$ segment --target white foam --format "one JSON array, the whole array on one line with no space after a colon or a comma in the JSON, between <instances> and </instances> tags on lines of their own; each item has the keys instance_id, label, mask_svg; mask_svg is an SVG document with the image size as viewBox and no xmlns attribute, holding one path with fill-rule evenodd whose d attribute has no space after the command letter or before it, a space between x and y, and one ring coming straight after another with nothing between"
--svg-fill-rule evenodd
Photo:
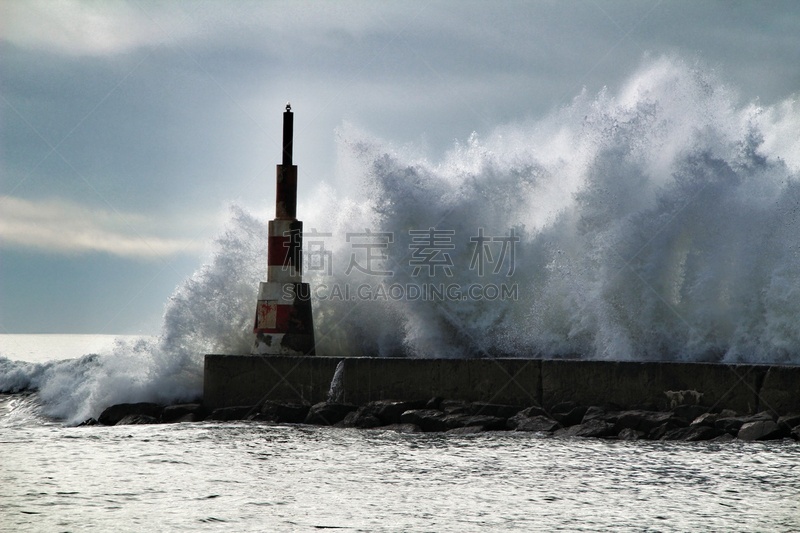
<instances>
[{"instance_id":1,"label":"white foam","mask_svg":"<svg viewBox=\"0 0 800 533\"><path fill-rule=\"evenodd\" d=\"M330 314L317 323L321 350L340 354L342 348L365 354L428 356L481 356L497 354L558 356L572 354L595 358L708 360L800 363L800 330L792 325L800 314L800 218L800 188L797 163L800 111L793 100L767 109L754 104L738 105L736 93L700 67L667 56L642 67L616 95L606 91L594 97L582 93L569 105L536 122L503 126L482 139L475 135L436 162L399 153L393 147L350 128L341 132L342 155L353 179L361 180L364 193L345 209L304 207L306 225L333 232L334 279L313 276L310 283L369 284L413 281L456 283L463 287L478 280L469 269L471 247L453 251L454 275L410 279L408 229L452 229L464 243L482 226L489 235L502 235L515 227L523 240L518 246L513 282L519 284L518 302L318 302L316 312ZM343 235L368 228L395 234L388 262L395 275L379 280L356 273L342 275L353 252Z\"/></svg>"}]
</instances>

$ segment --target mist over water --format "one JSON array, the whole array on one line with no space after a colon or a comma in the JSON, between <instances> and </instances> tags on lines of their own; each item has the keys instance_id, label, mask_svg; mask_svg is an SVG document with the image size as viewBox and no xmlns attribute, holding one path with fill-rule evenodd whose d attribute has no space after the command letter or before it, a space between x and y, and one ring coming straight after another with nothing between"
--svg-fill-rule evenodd
<instances>
[{"instance_id":1,"label":"mist over water","mask_svg":"<svg viewBox=\"0 0 800 533\"><path fill-rule=\"evenodd\" d=\"M488 356L573 357L620 360L680 360L800 364L800 106L795 98L769 108L747 101L704 68L667 57L648 61L617 93L583 94L545 118L502 126L487 134L461 141L436 162L410 147L396 148L346 125L339 130L340 180L358 193L344 198L328 185L319 186L312 201L297 209L305 228L306 281L312 283L318 354L430 357L484 357ZM227 227L215 244L213 258L179 288L166 305L161 335L157 340L118 344L110 353L39 365L0 359L0 390L38 389L47 414L75 422L97 414L104 406L125 401L180 401L202 394L202 356L206 353L249 353L257 285L266 275L266 221L234 206ZM515 298L395 298L374 296L390 286L453 285L462 289L490 284L516 286ZM453 268L419 268L420 249L412 231L448 231L450 248L442 248ZM489 241L493 261L482 275L474 265L477 234L503 239L512 232L519 240L501 262L500 241ZM392 235L385 248L369 250L358 246L366 232ZM334 291L368 286L370 298L336 299ZM386 254L366 262L365 253Z\"/></svg>"}]
</instances>

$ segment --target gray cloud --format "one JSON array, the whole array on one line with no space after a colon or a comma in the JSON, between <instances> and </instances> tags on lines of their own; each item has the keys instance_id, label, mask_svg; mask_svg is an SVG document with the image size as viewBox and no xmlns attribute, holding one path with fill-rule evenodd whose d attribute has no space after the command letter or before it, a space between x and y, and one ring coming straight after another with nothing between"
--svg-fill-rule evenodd
<instances>
[{"instance_id":1,"label":"gray cloud","mask_svg":"<svg viewBox=\"0 0 800 533\"><path fill-rule=\"evenodd\" d=\"M180 254L196 254L202 251L204 243L201 239L164 237L160 222L141 215L93 209L57 200L35 202L7 196L0 198L0 247L25 248L56 254L60 253L75 254L98 252L129 258L150 260Z\"/></svg>"}]
</instances>

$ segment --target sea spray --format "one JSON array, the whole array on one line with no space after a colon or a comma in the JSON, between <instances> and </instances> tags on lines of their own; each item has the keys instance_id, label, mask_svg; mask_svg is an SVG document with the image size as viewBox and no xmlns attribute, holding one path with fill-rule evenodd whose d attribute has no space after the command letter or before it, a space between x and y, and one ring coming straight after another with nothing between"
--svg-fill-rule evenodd
<instances>
[{"instance_id":1,"label":"sea spray","mask_svg":"<svg viewBox=\"0 0 800 533\"><path fill-rule=\"evenodd\" d=\"M800 187L798 177L800 139L798 106L791 102L768 108L738 104L738 96L705 69L664 57L642 67L618 93L580 94L571 104L538 121L500 127L484 138L475 135L435 163L397 150L350 128L339 133L349 178L360 180L363 197L306 208L306 226L331 234L326 243L333 274L306 270L312 286L371 286L367 298L332 298L325 292L317 303L319 352L428 357L501 355L619 359L800 362L800 329L793 324L800 313ZM378 286L446 284L461 288L491 283L514 285L517 298L504 299L444 298L439 300L372 298ZM500 240L513 232L517 238L513 269L480 276L472 267L480 231ZM440 258L446 253L453 268L415 268L413 233L431 229L449 231L451 248L428 249ZM370 268L351 268L366 256L356 245L356 233L391 234Z\"/></svg>"},{"instance_id":2,"label":"sea spray","mask_svg":"<svg viewBox=\"0 0 800 533\"><path fill-rule=\"evenodd\" d=\"M340 360L335 369L330 385L327 397L327 402L342 402L344 399L344 384L345 360Z\"/></svg>"}]
</instances>

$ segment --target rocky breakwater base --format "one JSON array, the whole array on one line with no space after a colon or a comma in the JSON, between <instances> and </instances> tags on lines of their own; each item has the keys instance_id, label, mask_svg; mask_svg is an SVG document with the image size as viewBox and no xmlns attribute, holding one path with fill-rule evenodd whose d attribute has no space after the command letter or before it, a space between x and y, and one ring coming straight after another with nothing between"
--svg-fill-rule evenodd
<instances>
[{"instance_id":1,"label":"rocky breakwater base","mask_svg":"<svg viewBox=\"0 0 800 533\"><path fill-rule=\"evenodd\" d=\"M268 423L310 424L369 429L380 428L411 432L474 433L484 431L519 431L566 437L588 437L626 439L711 440L763 440L785 438L800 439L800 367L699 363L513 359L396 359L391 358L206 355L203 402L182 405L126 404L109 407L94 423L112 424L250 420Z\"/></svg>"},{"instance_id":2,"label":"rocky breakwater base","mask_svg":"<svg viewBox=\"0 0 800 533\"><path fill-rule=\"evenodd\" d=\"M209 412L201 403L164 406L151 403L120 404L106 408L97 420L91 419L85 425L115 425L193 422L226 422L243 420L258 423L289 424L306 424L370 430L390 430L408 433L437 432L452 434L466 434L494 431L532 432L555 437L574 437L628 440L717 441L758 441L788 438L800 441L800 413L780 416L765 411L747 416L728 409L716 411L700 405L679 405L668 411L656 411L644 409L622 409L614 405L584 406L569 402L559 404L550 409L437 398L426 400L405 401L379 400L359 406L347 403L327 401L312 405L266 401L256 406L235 406L219 408Z\"/></svg>"}]
</instances>

